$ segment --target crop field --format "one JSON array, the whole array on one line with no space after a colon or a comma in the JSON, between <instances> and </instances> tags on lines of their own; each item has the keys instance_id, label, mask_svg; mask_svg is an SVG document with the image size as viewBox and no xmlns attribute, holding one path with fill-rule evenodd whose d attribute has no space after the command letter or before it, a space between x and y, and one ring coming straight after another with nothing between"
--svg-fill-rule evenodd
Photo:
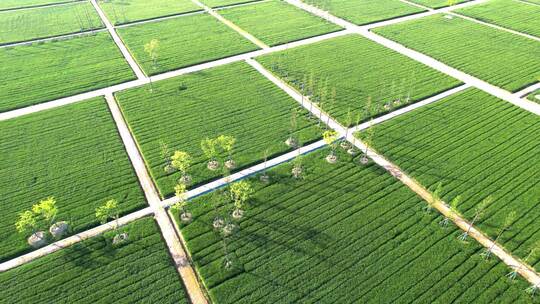
<instances>
[{"instance_id":1,"label":"crop field","mask_svg":"<svg viewBox=\"0 0 540 304\"><path fill-rule=\"evenodd\" d=\"M399 107L425 98L459 85L458 81L357 35L348 35L318 43L268 55L256 58L259 62L299 90L303 86L307 95L319 96L322 89L327 98L322 103L322 109L329 113L341 123L346 125L349 109L353 119L349 124L354 123L355 117L359 114L362 120L390 111L393 107ZM373 100L369 111L366 110L366 104L369 97ZM333 88L336 92L335 101L331 100ZM391 108L384 108L387 103L391 103ZM400 100L399 104L395 105L395 100ZM314 94L307 94L312 90Z\"/></svg>"},{"instance_id":2,"label":"crop field","mask_svg":"<svg viewBox=\"0 0 540 304\"><path fill-rule=\"evenodd\" d=\"M0 44L5 44L42 38L51 37L67 34L92 30L104 27L100 19L95 10L89 2L81 2L68 5L57 6L23 10L0 12Z\"/></svg>"},{"instance_id":3,"label":"crop field","mask_svg":"<svg viewBox=\"0 0 540 304\"><path fill-rule=\"evenodd\" d=\"M256 37L266 44L271 46L341 30L341 28L320 18L314 16L285 2L273 0L268 2L240 7L221 10L219 13L224 17Z\"/></svg>"},{"instance_id":4,"label":"crop field","mask_svg":"<svg viewBox=\"0 0 540 304\"><path fill-rule=\"evenodd\" d=\"M511 301L532 302L521 289L527 286L521 280L512 284L506 276L507 268L496 260L485 261L477 253L482 249L475 243L465 244L457 240L458 231L454 227L443 228L437 223L442 219L433 213L427 214L421 211L425 203L382 169L373 165L360 166L343 152L338 152L338 164L330 165L323 159L330 151L326 149L303 157L304 179L297 180L290 177L291 164L284 164L269 171L273 184L265 186L255 177L248 180L256 190L247 207L238 232L227 240L227 253L234 262L230 271L224 271L222 265L224 260L223 239L212 228L213 219L228 212L231 203L218 192L201 197L187 206L197 219L181 228L196 266L215 303L411 303L433 303Z\"/></svg>"},{"instance_id":5,"label":"crop field","mask_svg":"<svg viewBox=\"0 0 540 304\"><path fill-rule=\"evenodd\" d=\"M208 6L212 8L216 8L234 5L262 1L260 0L202 0L204 1L199 1L201 2Z\"/></svg>"},{"instance_id":6,"label":"crop field","mask_svg":"<svg viewBox=\"0 0 540 304\"><path fill-rule=\"evenodd\" d=\"M59 41L50 41L39 44L0 49L0 62L6 63L3 67L0 76L0 112L14 109L109 86L134 79L134 74L114 43L108 33L98 33L94 35L90 35Z\"/></svg>"},{"instance_id":7,"label":"crop field","mask_svg":"<svg viewBox=\"0 0 540 304\"><path fill-rule=\"evenodd\" d=\"M151 301L158 303L188 303L183 288L153 219L144 218L119 229L129 235L128 243L118 246L112 245L110 239L114 233L113 232L90 239L61 250L44 258L7 272L0 274L0 283L2 287L2 301L9 303L113 303L147 303Z\"/></svg>"},{"instance_id":8,"label":"crop field","mask_svg":"<svg viewBox=\"0 0 540 304\"><path fill-rule=\"evenodd\" d=\"M471 0L408 0L411 2L426 6L433 8L440 8L448 6L451 1L454 5L455 4L463 3Z\"/></svg>"},{"instance_id":9,"label":"crop field","mask_svg":"<svg viewBox=\"0 0 540 304\"><path fill-rule=\"evenodd\" d=\"M0 261L29 250L25 236L18 235L14 227L19 214L41 200L53 196L56 200L59 211L58 218L69 222L74 232L80 232L99 223L94 215L94 209L105 201L113 198L119 201L122 214L129 212L146 205L145 200L119 137L110 113L103 99L98 98L18 118L0 122L0 149L3 155L0 159L0 191L2 195L0 221Z\"/></svg>"},{"instance_id":10,"label":"crop field","mask_svg":"<svg viewBox=\"0 0 540 304\"><path fill-rule=\"evenodd\" d=\"M538 17L540 14L540 7L517 1L499 0L492 0L485 3L458 10L456 12L482 21L498 25L507 28L540 37L540 21Z\"/></svg>"},{"instance_id":11,"label":"crop field","mask_svg":"<svg viewBox=\"0 0 540 304\"><path fill-rule=\"evenodd\" d=\"M425 11L424 9L411 5L405 3L398 0L365 0L361 1L341 0L307 0L305 2L326 11L328 11L332 14L358 25L363 25L385 20L392 19L398 17L410 15Z\"/></svg>"},{"instance_id":12,"label":"crop field","mask_svg":"<svg viewBox=\"0 0 540 304\"><path fill-rule=\"evenodd\" d=\"M64 3L80 1L81 0L4 0L0 2L0 10L5 10L19 8L30 7L60 3Z\"/></svg>"},{"instance_id":13,"label":"crop field","mask_svg":"<svg viewBox=\"0 0 540 304\"><path fill-rule=\"evenodd\" d=\"M175 15L198 11L202 10L199 6L195 5L192 1L188 0L116 0L108 1L100 0L99 4L109 19L114 24L123 24L137 21L150 19L159 17Z\"/></svg>"},{"instance_id":14,"label":"crop field","mask_svg":"<svg viewBox=\"0 0 540 304\"><path fill-rule=\"evenodd\" d=\"M441 182L443 186L446 202L458 195L462 195L463 201L459 209L468 219L472 219L477 205L489 195L495 200L488 208L486 214L477 224L485 232L494 237L502 226L507 214L514 210L518 217L510 230L498 240L519 256L524 257L532 243L540 240L540 231L537 224L540 217L540 192L538 163L540 165L540 124L537 116L482 92L471 89L374 127L374 145L376 149L411 175L428 188L433 189L434 185ZM535 265L540 269L540 264Z\"/></svg>"},{"instance_id":15,"label":"crop field","mask_svg":"<svg viewBox=\"0 0 540 304\"><path fill-rule=\"evenodd\" d=\"M437 59L453 67L504 89L515 92L536 82L540 74L540 44L536 41L456 17L449 19L440 14L375 29L376 33Z\"/></svg>"},{"instance_id":16,"label":"crop field","mask_svg":"<svg viewBox=\"0 0 540 304\"><path fill-rule=\"evenodd\" d=\"M226 135L236 137L237 143L232 155L238 169L251 165L263 159L266 148L269 156L279 154L289 150L285 142L291 130L292 109L297 109L299 105L248 65L244 63L237 63L154 83L153 93L148 86L117 93L116 97L128 123L141 149L142 153L162 196L166 197L172 195L180 173L167 173L164 169L166 161L161 154L161 146L164 142L172 152L179 150L188 152L193 158L191 173L194 185L222 176L222 170L212 171L205 168L207 160L201 150L200 144L203 139ZM302 111L297 119L297 128L294 132L302 143L313 141L321 136L322 130L313 122L305 118L306 113ZM180 85L186 89L179 90Z\"/></svg>"},{"instance_id":17,"label":"crop field","mask_svg":"<svg viewBox=\"0 0 540 304\"><path fill-rule=\"evenodd\" d=\"M540 90L536 90L536 91L528 95L527 98L528 99L537 103L540 103Z\"/></svg>"},{"instance_id":18,"label":"crop field","mask_svg":"<svg viewBox=\"0 0 540 304\"><path fill-rule=\"evenodd\" d=\"M133 26L119 29L118 32L146 74L150 75L218 59L251 51L258 49L258 47L213 17L207 14L200 14ZM155 39L159 42L156 61L145 50L145 45Z\"/></svg>"}]
</instances>

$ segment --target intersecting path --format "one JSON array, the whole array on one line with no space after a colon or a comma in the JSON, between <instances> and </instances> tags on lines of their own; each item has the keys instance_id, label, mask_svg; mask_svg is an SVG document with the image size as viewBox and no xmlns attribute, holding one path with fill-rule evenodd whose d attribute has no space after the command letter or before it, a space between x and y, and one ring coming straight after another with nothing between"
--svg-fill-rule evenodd
<instances>
[{"instance_id":1,"label":"intersecting path","mask_svg":"<svg viewBox=\"0 0 540 304\"><path fill-rule=\"evenodd\" d=\"M458 214L451 210L446 203L440 200L436 201L432 194L416 181L410 177L397 166L386 159L367 146L360 140L354 136L354 132L369 128L375 124L375 121L348 129L344 127L310 101L308 96L304 96L267 70L262 65L252 60L247 61L262 74L292 97L298 102L307 110L320 119L339 134L340 138L344 138L361 151L365 151L367 156L416 193L443 215L451 220L461 229L469 232L469 236L473 238L486 248L490 248L491 252L511 268L514 269L534 286L540 286L540 276L532 267L516 258L505 250L502 246L494 242L487 236L473 226ZM391 113L378 119L376 123L380 123L397 116L412 111L420 106L414 104L397 113ZM446 92L424 101L423 105L430 104L450 95L450 92ZM452 90L452 93L461 91L469 87L467 84Z\"/></svg>"}]
</instances>

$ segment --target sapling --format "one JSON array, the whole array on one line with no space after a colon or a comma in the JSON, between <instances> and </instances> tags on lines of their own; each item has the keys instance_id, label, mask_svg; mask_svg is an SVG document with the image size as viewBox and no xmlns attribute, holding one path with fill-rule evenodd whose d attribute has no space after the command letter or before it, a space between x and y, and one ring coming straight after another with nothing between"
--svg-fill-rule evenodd
<instances>
[{"instance_id":1,"label":"sapling","mask_svg":"<svg viewBox=\"0 0 540 304\"><path fill-rule=\"evenodd\" d=\"M161 139L159 143L160 147L160 155L163 160L164 158L165 163L164 170L166 173L172 173L174 170L173 166L171 164L171 159L170 150L167 144L162 140Z\"/></svg>"},{"instance_id":2,"label":"sapling","mask_svg":"<svg viewBox=\"0 0 540 304\"><path fill-rule=\"evenodd\" d=\"M461 195L457 195L459 196L454 197L450 203L449 206L450 210L455 214L459 214L458 207L459 204L461 200ZM445 227L447 226L449 222L449 218L445 216L443 220L440 221L441 226Z\"/></svg>"},{"instance_id":3,"label":"sapling","mask_svg":"<svg viewBox=\"0 0 540 304\"><path fill-rule=\"evenodd\" d=\"M435 190L433 191L431 201L427 203L424 207L424 211L426 212L430 212L433 208L433 205L441 201L442 185L442 184L440 181L437 185Z\"/></svg>"},{"instance_id":4,"label":"sapling","mask_svg":"<svg viewBox=\"0 0 540 304\"><path fill-rule=\"evenodd\" d=\"M176 212L180 212L180 217L181 221L185 223L190 222L192 218L192 214L186 210L187 202L187 188L185 184L179 183L174 187L175 191L175 197L176 197L178 201L171 207L172 210Z\"/></svg>"},{"instance_id":5,"label":"sapling","mask_svg":"<svg viewBox=\"0 0 540 304\"><path fill-rule=\"evenodd\" d=\"M109 219L114 219L115 223L114 229L116 233L119 227L119 222L118 222L120 210L119 212L118 201L114 199L109 199L111 200L106 201L103 205L96 208L95 213L96 218L104 225ZM123 242L127 240L129 234L125 233L119 234L118 233L114 236L112 241L113 245L115 245Z\"/></svg>"},{"instance_id":6,"label":"sapling","mask_svg":"<svg viewBox=\"0 0 540 304\"><path fill-rule=\"evenodd\" d=\"M335 87L332 87L331 93L330 95L328 109L331 109L335 107L336 99L336 91ZM330 120L331 116L329 115L327 115L327 121L325 129L330 125Z\"/></svg>"},{"instance_id":7,"label":"sapling","mask_svg":"<svg viewBox=\"0 0 540 304\"><path fill-rule=\"evenodd\" d=\"M285 142L286 145L292 148L296 148L297 147L299 143L298 141L294 135L297 129L297 109L292 107L291 111L290 124L289 135L286 141Z\"/></svg>"},{"instance_id":8,"label":"sapling","mask_svg":"<svg viewBox=\"0 0 540 304\"><path fill-rule=\"evenodd\" d=\"M348 154L352 156L354 156L356 154L356 150L354 145L350 145L349 149L347 151ZM355 122L355 126L358 126L360 124L361 118L362 117L360 112L358 112L356 116ZM357 139L353 138L353 142L355 142L355 140Z\"/></svg>"},{"instance_id":9,"label":"sapling","mask_svg":"<svg viewBox=\"0 0 540 304\"><path fill-rule=\"evenodd\" d=\"M373 119L371 119L368 127L366 130L366 136L364 139L365 148L365 152L360 159L360 163L366 166L369 162L368 153L369 148L372 144L374 133L373 123Z\"/></svg>"},{"instance_id":10,"label":"sapling","mask_svg":"<svg viewBox=\"0 0 540 304\"><path fill-rule=\"evenodd\" d=\"M292 175L295 179L299 179L302 177L303 169L302 162L302 158L300 152L299 150L297 155L293 161Z\"/></svg>"},{"instance_id":11,"label":"sapling","mask_svg":"<svg viewBox=\"0 0 540 304\"><path fill-rule=\"evenodd\" d=\"M524 264L530 264L531 260L535 259L540 251L540 241L536 241L538 242L533 243L531 247L530 246L529 251L527 255L523 261ZM514 269L509 273L507 275L510 279L514 280L516 277L518 273L518 271L522 269L522 264L517 265L511 267Z\"/></svg>"},{"instance_id":12,"label":"sapling","mask_svg":"<svg viewBox=\"0 0 540 304\"><path fill-rule=\"evenodd\" d=\"M335 152L336 150L337 145L336 141L338 138L338 133L332 130L328 130L323 133L323 139L327 145L331 146L331 151L329 155L325 158L327 162L332 164L336 163L337 159L337 156Z\"/></svg>"},{"instance_id":13,"label":"sapling","mask_svg":"<svg viewBox=\"0 0 540 304\"><path fill-rule=\"evenodd\" d=\"M260 181L264 183L264 184L268 184L270 181L270 177L267 172L267 162L269 151L270 150L266 149L265 148L263 157L264 161L264 167L262 175L260 177Z\"/></svg>"},{"instance_id":14,"label":"sapling","mask_svg":"<svg viewBox=\"0 0 540 304\"><path fill-rule=\"evenodd\" d=\"M515 211L511 211L507 216L495 239L490 247L485 249L483 253L481 254L485 259L489 259L492 253L492 251L495 245L504 232L510 229L511 225L513 224L515 220L517 215Z\"/></svg>"},{"instance_id":15,"label":"sapling","mask_svg":"<svg viewBox=\"0 0 540 304\"><path fill-rule=\"evenodd\" d=\"M323 112L324 102L325 104L328 92L328 78L326 78L325 82L324 80L324 85L322 84L323 82L321 78L320 85L321 83L319 90L319 113L318 126L320 127L321 124L323 120L322 118Z\"/></svg>"},{"instance_id":16,"label":"sapling","mask_svg":"<svg viewBox=\"0 0 540 304\"><path fill-rule=\"evenodd\" d=\"M190 167L192 162L192 158L191 157L187 152L181 151L175 151L173 155L171 157L171 166L175 169L181 172L181 176L179 180L180 183L185 184L187 185L191 183L191 177L188 173L188 171Z\"/></svg>"},{"instance_id":17,"label":"sapling","mask_svg":"<svg viewBox=\"0 0 540 304\"><path fill-rule=\"evenodd\" d=\"M460 235L459 239L463 241L465 241L467 238L469 234L471 229L476 222L477 221L482 217L485 212L486 208L492 203L493 199L491 196L487 196L480 204L479 203L475 210L475 214L471 223L466 232L464 232Z\"/></svg>"},{"instance_id":18,"label":"sapling","mask_svg":"<svg viewBox=\"0 0 540 304\"><path fill-rule=\"evenodd\" d=\"M231 183L229 192L235 208L232 214L233 218L238 219L242 218L244 212L243 209L244 204L248 201L252 193L254 192L251 186L247 181L243 180L232 184Z\"/></svg>"},{"instance_id":19,"label":"sapling","mask_svg":"<svg viewBox=\"0 0 540 304\"><path fill-rule=\"evenodd\" d=\"M214 139L206 138L201 141L201 148L208 160L207 167L209 170L214 171L218 169L219 167L219 163L216 159L217 154L216 147L216 140Z\"/></svg>"},{"instance_id":20,"label":"sapling","mask_svg":"<svg viewBox=\"0 0 540 304\"><path fill-rule=\"evenodd\" d=\"M312 71L309 78L308 83L307 96L309 97L310 101L309 118L312 119L316 119L316 118L313 114L312 109L313 111L313 105L315 90L315 82L314 78L315 76L313 71Z\"/></svg>"},{"instance_id":21,"label":"sapling","mask_svg":"<svg viewBox=\"0 0 540 304\"><path fill-rule=\"evenodd\" d=\"M340 144L341 148L345 149L345 150L349 149L350 146L347 140L348 136L349 130L352 124L352 115L350 107L347 112L346 119L346 124L345 135Z\"/></svg>"},{"instance_id":22,"label":"sapling","mask_svg":"<svg viewBox=\"0 0 540 304\"><path fill-rule=\"evenodd\" d=\"M236 141L235 137L231 136L224 135L220 135L217 139L217 141L222 150L227 154L227 159L225 162L225 167L230 170L232 170L236 168L236 164L234 160L232 158L232 154L234 146Z\"/></svg>"},{"instance_id":23,"label":"sapling","mask_svg":"<svg viewBox=\"0 0 540 304\"><path fill-rule=\"evenodd\" d=\"M152 61L152 68L153 70L157 70L158 51L159 49L159 40L155 39L152 39L152 40L145 44L144 46L144 50L148 55ZM147 78L150 80L151 91L152 93L154 89L153 84L151 78Z\"/></svg>"}]
</instances>

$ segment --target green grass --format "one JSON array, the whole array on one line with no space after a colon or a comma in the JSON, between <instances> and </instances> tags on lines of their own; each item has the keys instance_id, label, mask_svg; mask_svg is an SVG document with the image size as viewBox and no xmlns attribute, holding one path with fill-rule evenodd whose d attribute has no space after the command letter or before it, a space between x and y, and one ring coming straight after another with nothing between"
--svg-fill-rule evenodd
<instances>
[{"instance_id":1,"label":"green grass","mask_svg":"<svg viewBox=\"0 0 540 304\"><path fill-rule=\"evenodd\" d=\"M307 155L303 160L305 173L303 181L290 178L291 164L284 164L269 171L273 184L263 187L256 177L249 180L256 190L245 211L239 231L226 243L234 266L230 271L223 268L224 254L221 238L212 228L213 218L229 213L232 207L227 197L217 192L204 196L187 205L195 220L181 229L197 268L215 303L452 303L533 302L524 290L528 285L520 279L512 284L505 276L509 268L492 258L486 262L479 255L481 248L476 242L462 243L457 240L458 232L454 225L444 230L438 223L442 218L434 213L426 214L420 210L427 204L382 169L372 164L366 167L360 166L343 152L338 152L339 164L331 165L324 160L328 149Z\"/></svg>"},{"instance_id":2,"label":"green grass","mask_svg":"<svg viewBox=\"0 0 540 304\"><path fill-rule=\"evenodd\" d=\"M291 5L280 1L269 1L269 2L222 10L219 13L224 17L259 39L266 44L272 46L337 31L341 28Z\"/></svg>"},{"instance_id":3,"label":"green grass","mask_svg":"<svg viewBox=\"0 0 540 304\"><path fill-rule=\"evenodd\" d=\"M64 41L50 41L42 43L0 49L0 60L3 64L0 76L0 112L11 110L60 98L106 87L133 79L136 77L107 32L98 34L72 38Z\"/></svg>"},{"instance_id":4,"label":"green grass","mask_svg":"<svg viewBox=\"0 0 540 304\"><path fill-rule=\"evenodd\" d=\"M227 26L208 14L202 14L182 17L118 29L119 34L131 52L147 74L151 75L218 59L251 51L258 49L258 47ZM155 65L148 53L144 49L144 45L154 39L159 40L158 60Z\"/></svg>"},{"instance_id":5,"label":"green grass","mask_svg":"<svg viewBox=\"0 0 540 304\"><path fill-rule=\"evenodd\" d=\"M528 95L527 98L528 99L537 103L540 103L540 90L536 90L536 91Z\"/></svg>"},{"instance_id":6,"label":"green grass","mask_svg":"<svg viewBox=\"0 0 540 304\"><path fill-rule=\"evenodd\" d=\"M346 124L347 111L351 109L353 119L358 113L363 120L390 111L385 109L384 105L397 99L401 100L400 107L406 105L405 99L410 96L409 102L414 102L436 94L458 85L458 81L358 35L349 35L317 43L259 57L257 60L299 90L302 83L307 82L304 93L309 95L312 90L316 101L327 80L327 99L323 101L322 108L342 123ZM365 111L367 98L372 96L372 104L371 115ZM332 87L336 89L336 100L333 104L330 99ZM310 78L314 79L310 90Z\"/></svg>"},{"instance_id":7,"label":"green grass","mask_svg":"<svg viewBox=\"0 0 540 304\"><path fill-rule=\"evenodd\" d=\"M433 8L440 8L448 6L451 1L453 4L457 4L467 2L471 0L408 0L415 3Z\"/></svg>"},{"instance_id":8,"label":"green grass","mask_svg":"<svg viewBox=\"0 0 540 304\"><path fill-rule=\"evenodd\" d=\"M114 24L123 24L160 17L180 14L202 10L190 0L114 0L108 1L100 0L99 4L109 19Z\"/></svg>"},{"instance_id":9,"label":"green grass","mask_svg":"<svg viewBox=\"0 0 540 304\"><path fill-rule=\"evenodd\" d=\"M261 1L259 0L203 0L202 3L208 6L213 8L241 4L255 2Z\"/></svg>"},{"instance_id":10,"label":"green grass","mask_svg":"<svg viewBox=\"0 0 540 304\"><path fill-rule=\"evenodd\" d=\"M455 68L507 90L515 92L536 82L540 74L540 44L536 41L456 17L448 19L441 15L435 15L429 17L388 26L373 30L375 32L415 50L426 54Z\"/></svg>"},{"instance_id":11,"label":"green grass","mask_svg":"<svg viewBox=\"0 0 540 304\"><path fill-rule=\"evenodd\" d=\"M129 241L119 246L113 246L111 242L114 232L107 233L76 244L14 269L0 274L0 283L2 287L2 303L9 303L165 303L176 303L185 304L189 303L174 266L154 220L150 218L145 218L123 227L120 231L129 233Z\"/></svg>"},{"instance_id":12,"label":"green grass","mask_svg":"<svg viewBox=\"0 0 540 304\"><path fill-rule=\"evenodd\" d=\"M59 3L63 3L79 1L80 0L2 0L0 3L0 10L5 10L17 8L31 7L36 6L46 5Z\"/></svg>"},{"instance_id":13,"label":"green grass","mask_svg":"<svg viewBox=\"0 0 540 304\"><path fill-rule=\"evenodd\" d=\"M517 211L517 222L498 240L508 249L523 258L533 242L540 240L540 233L537 223L540 218L540 173L538 166L540 162L540 124L537 116L478 90L470 89L374 127L374 145L376 149L426 187L433 189L437 183L442 182L444 189L443 198L447 201L458 195L462 195L463 201L458 209L469 219L473 219L475 206L486 197L491 195L495 200L477 226L493 238L497 234L507 214L513 211ZM532 262L540 269L538 259Z\"/></svg>"},{"instance_id":14,"label":"green grass","mask_svg":"<svg viewBox=\"0 0 540 304\"><path fill-rule=\"evenodd\" d=\"M80 232L98 224L95 215L95 208L113 197L118 200L123 214L147 205L144 198L107 106L102 98L97 98L70 105L0 122L0 149L2 153L0 160L0 190L2 197L0 219L0 262L29 250L25 236L16 234L15 224L19 213L29 208L40 200L52 196L56 198L59 211L58 220L68 220L75 232Z\"/></svg>"},{"instance_id":15,"label":"green grass","mask_svg":"<svg viewBox=\"0 0 540 304\"><path fill-rule=\"evenodd\" d=\"M66 5L23 10L7 11L0 14L0 44L4 44L57 36L96 29L104 27L102 22L92 5L88 1Z\"/></svg>"},{"instance_id":16,"label":"green grass","mask_svg":"<svg viewBox=\"0 0 540 304\"><path fill-rule=\"evenodd\" d=\"M482 21L498 25L510 29L540 37L540 10L540 6L532 5L517 1L510 0L494 0L482 3L470 7L458 10L456 12Z\"/></svg>"},{"instance_id":17,"label":"green grass","mask_svg":"<svg viewBox=\"0 0 540 304\"><path fill-rule=\"evenodd\" d=\"M221 175L221 169L216 172L206 169L206 159L200 148L201 140L207 137L214 138L222 134L236 136L237 142L233 155L239 169L249 166L263 159L264 150L269 149L269 155L277 155L289 150L284 142L289 137L291 109L299 107L296 102L253 69L245 63L233 64L154 83L154 93L149 92L149 86L132 89L118 93L116 97L141 150L146 162L162 196L166 197L172 195L180 173L168 174L164 171L165 159L161 156L160 141L166 143L172 151L180 149L191 154L194 158L191 173L194 185L211 180ZM298 135L303 143L318 139L323 132L312 122L308 122L302 115L298 120ZM183 85L186 90L178 90Z\"/></svg>"},{"instance_id":18,"label":"green grass","mask_svg":"<svg viewBox=\"0 0 540 304\"><path fill-rule=\"evenodd\" d=\"M425 11L424 9L395 0L307 0L306 3L310 4L331 13L331 14L349 21L358 25L363 25L395 18L414 14Z\"/></svg>"}]
</instances>

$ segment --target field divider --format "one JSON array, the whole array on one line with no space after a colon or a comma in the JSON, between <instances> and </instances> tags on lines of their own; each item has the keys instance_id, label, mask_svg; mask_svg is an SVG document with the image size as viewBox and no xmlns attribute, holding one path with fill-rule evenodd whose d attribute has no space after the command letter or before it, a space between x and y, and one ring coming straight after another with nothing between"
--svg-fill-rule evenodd
<instances>
[{"instance_id":1,"label":"field divider","mask_svg":"<svg viewBox=\"0 0 540 304\"><path fill-rule=\"evenodd\" d=\"M245 38L256 45L262 49L269 49L270 47L260 40L251 34L227 19L222 16L215 10L209 7L197 0L191 0L193 3L202 8L209 14L214 17L227 26L237 32Z\"/></svg>"},{"instance_id":2,"label":"field divider","mask_svg":"<svg viewBox=\"0 0 540 304\"><path fill-rule=\"evenodd\" d=\"M95 35L93 34L107 31L107 28L97 28L95 29L90 29L78 32L66 34L47 37L43 38L39 38L30 40L16 42L10 43L0 44L0 49L4 48L19 47L17 46L31 45L35 43L39 43L51 41L60 41L69 39L77 37L84 36Z\"/></svg>"},{"instance_id":3,"label":"field divider","mask_svg":"<svg viewBox=\"0 0 540 304\"><path fill-rule=\"evenodd\" d=\"M517 97L524 98L529 94L539 89L540 89L540 82L525 88L513 94Z\"/></svg>"},{"instance_id":4,"label":"field divider","mask_svg":"<svg viewBox=\"0 0 540 304\"><path fill-rule=\"evenodd\" d=\"M120 109L113 95L107 93L106 100L128 155L130 161L135 171L148 203L153 211L155 219L160 229L176 268L183 282L192 303L208 303L202 290L194 270L188 260L186 252L175 232L174 227L164 208L160 204L160 198L148 171L145 163Z\"/></svg>"},{"instance_id":5,"label":"field divider","mask_svg":"<svg viewBox=\"0 0 540 304\"><path fill-rule=\"evenodd\" d=\"M437 9L435 9L421 4L406 0L399 0L399 1L407 4L413 6L420 8L421 8L428 11L433 11Z\"/></svg>"},{"instance_id":6,"label":"field divider","mask_svg":"<svg viewBox=\"0 0 540 304\"><path fill-rule=\"evenodd\" d=\"M346 128L330 117L309 100L309 96L304 96L286 83L286 82L275 76L256 61L248 59L248 63L301 104L304 108L320 119L331 128L361 151L365 151L367 156L397 179L408 187L444 216L453 221L458 227L464 231L468 231L469 235L494 254L504 263L517 272L534 286L540 286L540 276L532 267L518 259L508 252L500 245L492 240L486 235L472 225L459 214L452 211L444 201L435 201L434 196L418 182L410 177L397 166L383 157L354 136L354 132L373 126L375 124L362 124L352 128ZM391 113L381 117L376 121L379 123L411 111L423 105L429 104L455 93L470 87L470 85L466 84L427 99L422 105L414 107L414 105L402 109L402 111L394 115Z\"/></svg>"},{"instance_id":7,"label":"field divider","mask_svg":"<svg viewBox=\"0 0 540 304\"><path fill-rule=\"evenodd\" d=\"M21 7L12 8L0 9L0 14L4 12L19 11L33 9L45 8L49 7L64 6L83 2L86 0L79 0L73 1L67 0L63 0L55 3L44 4Z\"/></svg>"},{"instance_id":8,"label":"field divider","mask_svg":"<svg viewBox=\"0 0 540 304\"><path fill-rule=\"evenodd\" d=\"M144 24L157 22L172 19L191 16L196 15L204 14L206 12L203 10L200 10L196 11L184 13L180 13L166 16L157 17L143 20L134 21L127 23L117 25L113 25L115 29L123 28Z\"/></svg>"},{"instance_id":9,"label":"field divider","mask_svg":"<svg viewBox=\"0 0 540 304\"><path fill-rule=\"evenodd\" d=\"M95 0L89 0L97 12L102 21L109 32L109 33L118 47L127 62L128 63L138 79L147 79L146 75L144 74L142 70L134 59L129 51L119 36L116 32L112 23L108 20L106 16Z\"/></svg>"}]
</instances>

